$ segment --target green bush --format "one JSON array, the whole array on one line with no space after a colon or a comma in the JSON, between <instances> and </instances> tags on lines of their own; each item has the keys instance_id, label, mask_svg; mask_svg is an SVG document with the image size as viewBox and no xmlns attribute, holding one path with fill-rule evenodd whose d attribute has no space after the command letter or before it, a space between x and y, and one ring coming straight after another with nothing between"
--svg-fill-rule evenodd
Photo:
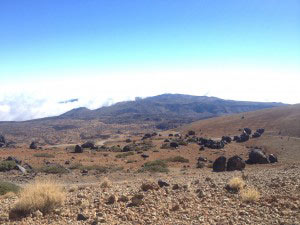
<instances>
[{"instance_id":1,"label":"green bush","mask_svg":"<svg viewBox=\"0 0 300 225\"><path fill-rule=\"evenodd\" d=\"M57 166L53 165L54 166L50 165L52 166L45 166L39 169L40 172L48 173L49 174L64 174L70 172L67 169L61 166Z\"/></svg>"},{"instance_id":2,"label":"green bush","mask_svg":"<svg viewBox=\"0 0 300 225\"><path fill-rule=\"evenodd\" d=\"M134 155L134 152L127 152L125 153L118 154L114 157L119 158L127 158L125 157L130 156Z\"/></svg>"},{"instance_id":3,"label":"green bush","mask_svg":"<svg viewBox=\"0 0 300 225\"><path fill-rule=\"evenodd\" d=\"M38 153L34 154L35 157L39 157L50 158L54 158L55 156L51 154L47 153Z\"/></svg>"},{"instance_id":4,"label":"green bush","mask_svg":"<svg viewBox=\"0 0 300 225\"><path fill-rule=\"evenodd\" d=\"M4 161L0 162L0 172L10 171L11 170L15 169L16 165L15 161Z\"/></svg>"},{"instance_id":5,"label":"green bush","mask_svg":"<svg viewBox=\"0 0 300 225\"><path fill-rule=\"evenodd\" d=\"M20 189L20 187L12 183L8 182L0 181L0 195L3 195L9 192L17 193Z\"/></svg>"},{"instance_id":6,"label":"green bush","mask_svg":"<svg viewBox=\"0 0 300 225\"><path fill-rule=\"evenodd\" d=\"M161 172L161 173L165 172L169 172L168 167L168 166L164 160L154 160L156 161L151 161L144 164L142 168L137 171L140 172Z\"/></svg>"},{"instance_id":7,"label":"green bush","mask_svg":"<svg viewBox=\"0 0 300 225\"><path fill-rule=\"evenodd\" d=\"M181 156L174 156L176 157L171 157L165 160L168 162L173 162L188 163L189 161L189 160Z\"/></svg>"}]
</instances>

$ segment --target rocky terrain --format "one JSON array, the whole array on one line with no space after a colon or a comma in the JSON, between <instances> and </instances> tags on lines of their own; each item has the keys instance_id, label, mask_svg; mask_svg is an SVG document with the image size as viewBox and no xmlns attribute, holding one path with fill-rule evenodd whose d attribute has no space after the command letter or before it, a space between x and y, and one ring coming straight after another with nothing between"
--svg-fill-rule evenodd
<instances>
[{"instance_id":1,"label":"rocky terrain","mask_svg":"<svg viewBox=\"0 0 300 225\"><path fill-rule=\"evenodd\" d=\"M199 121L183 127L165 131L151 130L133 134L124 132L114 136L84 139L74 144L42 145L38 142L23 143L12 143L9 136L0 136L0 181L10 182L23 187L35 180L53 179L64 189L66 197L61 206L55 207L53 211L46 213L36 210L25 217L17 218L12 217L11 210L21 197L17 194L5 194L0 197L0 224L223 224L300 224L300 140L298 130L300 107L296 105ZM234 189L230 182L236 179L240 189Z\"/></svg>"}]
</instances>

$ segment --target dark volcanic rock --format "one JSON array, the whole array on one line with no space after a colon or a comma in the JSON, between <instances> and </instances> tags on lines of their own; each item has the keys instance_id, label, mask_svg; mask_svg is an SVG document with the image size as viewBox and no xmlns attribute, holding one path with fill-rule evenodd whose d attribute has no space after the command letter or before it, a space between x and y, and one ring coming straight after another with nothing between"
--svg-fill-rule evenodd
<instances>
[{"instance_id":1,"label":"dark volcanic rock","mask_svg":"<svg viewBox=\"0 0 300 225\"><path fill-rule=\"evenodd\" d=\"M239 139L235 141L239 142L244 142L248 141L250 137L249 136L248 134L244 133L242 134L241 134L239 138L237 138Z\"/></svg>"},{"instance_id":2,"label":"dark volcanic rock","mask_svg":"<svg viewBox=\"0 0 300 225\"><path fill-rule=\"evenodd\" d=\"M242 170L245 168L245 162L240 157L236 155L237 156L234 156L228 159L227 166L227 171Z\"/></svg>"},{"instance_id":3,"label":"dark volcanic rock","mask_svg":"<svg viewBox=\"0 0 300 225\"><path fill-rule=\"evenodd\" d=\"M231 137L227 136L223 136L222 139L222 141L227 143L231 143L232 140Z\"/></svg>"},{"instance_id":4,"label":"dark volcanic rock","mask_svg":"<svg viewBox=\"0 0 300 225\"><path fill-rule=\"evenodd\" d=\"M75 153L83 153L83 148L78 145L76 145L75 148Z\"/></svg>"},{"instance_id":5,"label":"dark volcanic rock","mask_svg":"<svg viewBox=\"0 0 300 225\"><path fill-rule=\"evenodd\" d=\"M216 172L222 172L226 170L226 159L227 161L226 157L222 156L221 156L215 160L213 164L213 171Z\"/></svg>"},{"instance_id":6,"label":"dark volcanic rock","mask_svg":"<svg viewBox=\"0 0 300 225\"><path fill-rule=\"evenodd\" d=\"M5 144L6 142L5 137L2 135L0 135L0 143L1 143Z\"/></svg>"},{"instance_id":7,"label":"dark volcanic rock","mask_svg":"<svg viewBox=\"0 0 300 225\"><path fill-rule=\"evenodd\" d=\"M17 164L21 164L22 162L22 161L17 159L17 158L10 156L8 157L7 157L6 161L13 161Z\"/></svg>"},{"instance_id":8,"label":"dark volcanic rock","mask_svg":"<svg viewBox=\"0 0 300 225\"><path fill-rule=\"evenodd\" d=\"M252 138L257 138L261 136L261 134L257 132L255 132L252 136Z\"/></svg>"},{"instance_id":9,"label":"dark volcanic rock","mask_svg":"<svg viewBox=\"0 0 300 225\"><path fill-rule=\"evenodd\" d=\"M260 128L256 130L256 132L262 135L264 133L265 129L261 128Z\"/></svg>"},{"instance_id":10,"label":"dark volcanic rock","mask_svg":"<svg viewBox=\"0 0 300 225\"><path fill-rule=\"evenodd\" d=\"M80 146L83 148L88 148L92 149L95 148L95 144L91 141L88 141Z\"/></svg>"},{"instance_id":11,"label":"dark volcanic rock","mask_svg":"<svg viewBox=\"0 0 300 225\"><path fill-rule=\"evenodd\" d=\"M278 162L278 161L277 157L273 154L270 154L269 157L269 162L272 163Z\"/></svg>"},{"instance_id":12,"label":"dark volcanic rock","mask_svg":"<svg viewBox=\"0 0 300 225\"><path fill-rule=\"evenodd\" d=\"M153 136L149 133L147 133L143 136L142 140L144 140L152 137Z\"/></svg>"},{"instance_id":13,"label":"dark volcanic rock","mask_svg":"<svg viewBox=\"0 0 300 225\"><path fill-rule=\"evenodd\" d=\"M265 164L269 163L267 156L266 156L262 150L258 149L253 149L249 154L249 158L246 162L246 163L251 164Z\"/></svg>"},{"instance_id":14,"label":"dark volcanic rock","mask_svg":"<svg viewBox=\"0 0 300 225\"><path fill-rule=\"evenodd\" d=\"M188 130L188 135L192 136L195 135L195 131L191 130L189 132Z\"/></svg>"},{"instance_id":15,"label":"dark volcanic rock","mask_svg":"<svg viewBox=\"0 0 300 225\"><path fill-rule=\"evenodd\" d=\"M88 220L88 217L87 217L82 214L78 214L77 217L77 221L84 221Z\"/></svg>"},{"instance_id":16,"label":"dark volcanic rock","mask_svg":"<svg viewBox=\"0 0 300 225\"><path fill-rule=\"evenodd\" d=\"M146 154L142 154L141 157L145 159L149 157L150 156Z\"/></svg>"},{"instance_id":17,"label":"dark volcanic rock","mask_svg":"<svg viewBox=\"0 0 300 225\"><path fill-rule=\"evenodd\" d=\"M158 180L158 184L162 189L162 187L166 187L170 186L168 183L162 180Z\"/></svg>"},{"instance_id":18,"label":"dark volcanic rock","mask_svg":"<svg viewBox=\"0 0 300 225\"><path fill-rule=\"evenodd\" d=\"M31 149L37 149L38 148L36 143L34 142L32 142L29 147Z\"/></svg>"},{"instance_id":19,"label":"dark volcanic rock","mask_svg":"<svg viewBox=\"0 0 300 225\"><path fill-rule=\"evenodd\" d=\"M176 148L179 146L177 142L171 142L170 145L171 146L169 147Z\"/></svg>"},{"instance_id":20,"label":"dark volcanic rock","mask_svg":"<svg viewBox=\"0 0 300 225\"><path fill-rule=\"evenodd\" d=\"M244 128L243 132L248 135L251 135L252 132L250 128Z\"/></svg>"}]
</instances>

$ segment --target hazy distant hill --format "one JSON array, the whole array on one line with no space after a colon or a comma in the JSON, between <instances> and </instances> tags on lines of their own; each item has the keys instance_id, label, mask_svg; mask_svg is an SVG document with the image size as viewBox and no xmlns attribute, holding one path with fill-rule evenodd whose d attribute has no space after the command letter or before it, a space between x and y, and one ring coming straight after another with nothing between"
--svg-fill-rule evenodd
<instances>
[{"instance_id":1,"label":"hazy distant hill","mask_svg":"<svg viewBox=\"0 0 300 225\"><path fill-rule=\"evenodd\" d=\"M104 107L94 110L90 110L86 108L77 108L56 117L51 117L28 121L18 122L0 122L0 134L5 135L7 140L14 141L18 143L25 143L29 144L33 139L42 144L54 144L77 143L87 139L102 139L103 136L125 133L129 134L143 132L152 132L155 128L164 129L172 128L202 119L231 114L281 106L281 103L269 103L247 102L224 100L214 97L196 96L173 94L166 94L133 101L121 102L108 107ZM229 123L225 125L228 127L233 126ZM240 120L241 116L237 115Z\"/></svg>"},{"instance_id":2,"label":"hazy distant hill","mask_svg":"<svg viewBox=\"0 0 300 225\"><path fill-rule=\"evenodd\" d=\"M94 110L90 110L86 108L77 108L65 113L57 118L63 119L84 119L82 120L98 119L102 122L107 123L116 123L120 124L154 122L158 128L168 128L202 119L214 117L222 115L252 111L266 108L270 108L284 105L281 103L269 103L253 102L239 101L225 100L213 97L184 95L178 94L165 94L143 99L138 99L135 101L129 101L117 103L111 106L101 108Z\"/></svg>"}]
</instances>

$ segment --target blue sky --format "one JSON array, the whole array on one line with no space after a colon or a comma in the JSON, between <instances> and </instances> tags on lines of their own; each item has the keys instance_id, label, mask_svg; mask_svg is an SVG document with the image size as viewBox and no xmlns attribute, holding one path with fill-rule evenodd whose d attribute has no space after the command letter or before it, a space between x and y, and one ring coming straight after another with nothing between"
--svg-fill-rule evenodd
<instances>
[{"instance_id":1,"label":"blue sky","mask_svg":"<svg viewBox=\"0 0 300 225\"><path fill-rule=\"evenodd\" d=\"M200 95L207 93L218 97L242 100L300 102L300 94L296 95L298 88L293 84L300 79L300 0L253 0L249 1L241 0L216 1L202 0L133 0L129 1L119 0L102 1L90 0L51 0L46 1L34 0L19 1L3 0L0 3L0 78L7 88L0 90L0 116L10 119L15 119L1 114L1 106L6 109L6 115L12 112L7 109L13 107L12 101L16 100L26 106L26 99L43 99L46 103L73 98L85 98L94 103L90 105L86 102L77 103L93 108L99 107L105 103L141 96L153 95L162 92L182 92ZM98 82L105 86L115 86L116 90L122 85L129 85L131 91L126 90L114 92L107 90L89 97L85 94L78 95L78 88L85 79L94 84ZM221 76L222 82L235 83L231 88L220 91L214 87L200 86L205 80L209 85L219 81ZM268 87L262 92L263 85L256 90L252 85L265 81ZM55 114L54 112L48 113L46 106L42 114L32 116L31 118ZM196 80L198 85L181 82L182 78ZM145 83L149 75L158 77L155 83L150 80ZM285 86L279 94L276 89L280 83ZM246 89L249 95L239 93ZM56 91L44 91L55 87ZM68 109L63 107L58 113ZM146 91L151 82L152 88ZM212 86L222 87L220 83ZM65 86L74 86L70 90Z\"/></svg>"}]
</instances>

